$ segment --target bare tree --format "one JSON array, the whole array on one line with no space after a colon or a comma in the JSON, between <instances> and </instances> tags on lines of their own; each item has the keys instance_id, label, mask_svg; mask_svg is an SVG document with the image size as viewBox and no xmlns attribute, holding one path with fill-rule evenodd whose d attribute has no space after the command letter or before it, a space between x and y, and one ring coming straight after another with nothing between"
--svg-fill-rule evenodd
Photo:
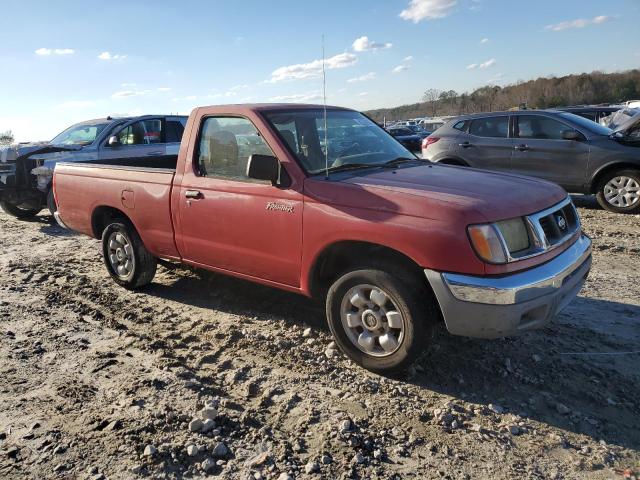
<instances>
[{"instance_id":1,"label":"bare tree","mask_svg":"<svg viewBox=\"0 0 640 480\"><path fill-rule=\"evenodd\" d=\"M9 145L13 143L14 141L14 137L11 131L9 130L4 132L0 132L0 145Z\"/></svg>"},{"instance_id":2,"label":"bare tree","mask_svg":"<svg viewBox=\"0 0 640 480\"><path fill-rule=\"evenodd\" d=\"M423 97L423 101L427 103L431 106L432 116L436 116L437 111L438 101L440 97L441 91L437 89L431 88L432 89L427 89L424 93Z\"/></svg>"}]
</instances>

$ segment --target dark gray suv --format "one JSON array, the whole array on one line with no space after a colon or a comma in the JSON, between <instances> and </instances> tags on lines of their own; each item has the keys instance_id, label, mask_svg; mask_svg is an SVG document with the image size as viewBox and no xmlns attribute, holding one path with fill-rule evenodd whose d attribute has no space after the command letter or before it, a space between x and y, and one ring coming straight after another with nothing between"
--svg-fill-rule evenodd
<instances>
[{"instance_id":1,"label":"dark gray suv","mask_svg":"<svg viewBox=\"0 0 640 480\"><path fill-rule=\"evenodd\" d=\"M477 114L458 117L444 125L423 141L422 148L423 158L436 162L533 176L555 182L571 193L595 193L602 207L611 211L623 213L640 213L640 116L633 117L614 131L582 117L570 113L550 110L527 110Z\"/></svg>"}]
</instances>

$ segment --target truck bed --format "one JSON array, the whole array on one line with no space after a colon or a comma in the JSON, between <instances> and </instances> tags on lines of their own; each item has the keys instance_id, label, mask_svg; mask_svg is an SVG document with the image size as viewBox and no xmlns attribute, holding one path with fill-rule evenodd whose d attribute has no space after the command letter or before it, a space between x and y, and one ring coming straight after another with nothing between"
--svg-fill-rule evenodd
<instances>
[{"instance_id":1,"label":"truck bed","mask_svg":"<svg viewBox=\"0 0 640 480\"><path fill-rule=\"evenodd\" d=\"M57 163L54 176L54 186L58 211L68 227L94 237L98 236L95 231L94 215L107 209L117 216L120 212L131 220L146 246L155 256L171 258L179 257L174 240L173 227L171 216L171 193L175 169L167 168L101 164L93 163Z\"/></svg>"}]
</instances>

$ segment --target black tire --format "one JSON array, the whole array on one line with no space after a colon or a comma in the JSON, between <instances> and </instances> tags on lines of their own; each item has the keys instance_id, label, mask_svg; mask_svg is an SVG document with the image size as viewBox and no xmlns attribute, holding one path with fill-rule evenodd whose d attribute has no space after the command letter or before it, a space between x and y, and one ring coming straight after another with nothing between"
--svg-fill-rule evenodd
<instances>
[{"instance_id":1,"label":"black tire","mask_svg":"<svg viewBox=\"0 0 640 480\"><path fill-rule=\"evenodd\" d=\"M606 197L609 182L619 177L625 177L632 180L638 186L640 186L640 170L627 169L623 170L618 170L607 173L601 178L597 186L596 198L601 207L606 210L611 212L618 213L636 214L640 212L640 199L628 206L620 206L610 202Z\"/></svg>"},{"instance_id":2,"label":"black tire","mask_svg":"<svg viewBox=\"0 0 640 480\"><path fill-rule=\"evenodd\" d=\"M371 371L386 375L392 375L403 371L414 362L427 346L432 336L433 328L440 317L439 309L433 296L426 286L418 277L398 272L388 273L392 270L377 266L373 268L351 271L338 278L330 288L326 300L326 310L329 326L337 344L345 354L358 364ZM386 293L404 319L403 337L395 351L387 356L376 356L368 354L355 345L342 321L343 299L348 296L350 290L360 285L370 285L381 289Z\"/></svg>"},{"instance_id":3,"label":"black tire","mask_svg":"<svg viewBox=\"0 0 640 480\"><path fill-rule=\"evenodd\" d=\"M50 188L48 193L47 196L47 207L51 215L54 216L54 215L57 210L57 206L55 200L55 199L52 188Z\"/></svg>"},{"instance_id":4,"label":"black tire","mask_svg":"<svg viewBox=\"0 0 640 480\"><path fill-rule=\"evenodd\" d=\"M149 284L152 280L155 274L157 266L157 258L152 255L145 247L137 232L131 223L123 219L115 219L111 224L106 227L102 234L103 258L107 270L114 281L119 285L128 289L137 289ZM130 270L126 275L118 272L112 264L110 257L113 251L109 245L114 235L122 235L126 240L129 246L128 256L132 259L132 264ZM123 253L125 249L125 244L121 244Z\"/></svg>"},{"instance_id":5,"label":"black tire","mask_svg":"<svg viewBox=\"0 0 640 480\"><path fill-rule=\"evenodd\" d=\"M37 215L42 209L35 209L23 208L10 203L7 201L0 201L0 208L6 213L16 218L21 219L28 219L33 217Z\"/></svg>"}]
</instances>

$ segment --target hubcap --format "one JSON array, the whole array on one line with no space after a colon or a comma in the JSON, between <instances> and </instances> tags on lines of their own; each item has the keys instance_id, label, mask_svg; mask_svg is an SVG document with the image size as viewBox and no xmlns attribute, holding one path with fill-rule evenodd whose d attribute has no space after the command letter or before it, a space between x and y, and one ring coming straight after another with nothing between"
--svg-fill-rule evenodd
<instances>
[{"instance_id":1,"label":"hubcap","mask_svg":"<svg viewBox=\"0 0 640 480\"><path fill-rule=\"evenodd\" d=\"M114 232L109 236L108 243L108 258L112 269L120 279L127 280L132 276L134 271L135 261L133 254L133 250L129 238L121 232Z\"/></svg>"},{"instance_id":2,"label":"hubcap","mask_svg":"<svg viewBox=\"0 0 640 480\"><path fill-rule=\"evenodd\" d=\"M404 338L405 321L396 305L388 293L381 289L372 285L359 285L350 289L343 298L341 306L341 317L344 329L351 342L361 351L369 355L380 357L391 355L400 347Z\"/></svg>"},{"instance_id":3,"label":"hubcap","mask_svg":"<svg viewBox=\"0 0 640 480\"><path fill-rule=\"evenodd\" d=\"M604 195L607 202L619 208L625 208L633 206L640 201L640 184L633 178L626 176L618 176L611 179L604 187Z\"/></svg>"}]
</instances>

